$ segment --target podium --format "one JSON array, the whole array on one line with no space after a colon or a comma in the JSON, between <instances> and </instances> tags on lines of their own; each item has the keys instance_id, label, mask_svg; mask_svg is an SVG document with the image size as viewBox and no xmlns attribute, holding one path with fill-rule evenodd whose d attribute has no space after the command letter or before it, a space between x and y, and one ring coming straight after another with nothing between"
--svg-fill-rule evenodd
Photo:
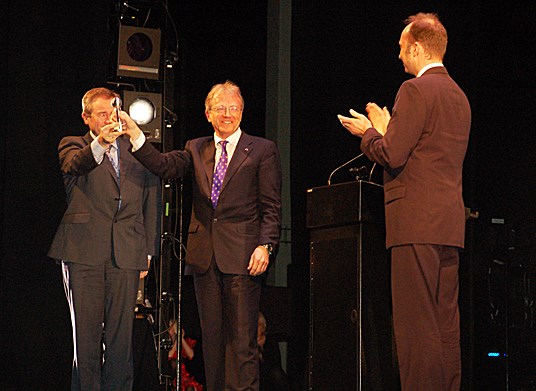
<instances>
[{"instance_id":1,"label":"podium","mask_svg":"<svg viewBox=\"0 0 536 391\"><path fill-rule=\"evenodd\" d=\"M392 332L390 290L390 266L385 244L385 230L382 186L364 181L355 181L339 184L309 189L307 195L307 226L310 238L310 271L309 384L309 390L319 391L328 390L395 390L396 379Z\"/></svg>"}]
</instances>

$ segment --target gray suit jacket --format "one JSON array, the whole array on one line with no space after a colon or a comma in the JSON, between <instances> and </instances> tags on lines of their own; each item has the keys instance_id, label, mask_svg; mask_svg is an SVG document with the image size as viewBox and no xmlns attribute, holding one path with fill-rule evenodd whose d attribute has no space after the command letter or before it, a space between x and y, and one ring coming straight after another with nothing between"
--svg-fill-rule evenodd
<instances>
[{"instance_id":1,"label":"gray suit jacket","mask_svg":"<svg viewBox=\"0 0 536 391\"><path fill-rule=\"evenodd\" d=\"M384 182L387 247L405 244L437 244L464 247L465 224L464 205L462 197L462 168L468 142L471 120L471 111L466 95L448 74L444 66L428 69L420 78L414 78L403 83L398 92L386 134L383 138L374 128L368 129L362 139L361 149L370 159L384 166Z\"/></svg>"},{"instance_id":2,"label":"gray suit jacket","mask_svg":"<svg viewBox=\"0 0 536 391\"><path fill-rule=\"evenodd\" d=\"M104 156L103 162L99 165L95 162L90 145L92 138L88 131L87 135L66 137L62 139L58 147L60 163L67 195L67 207L48 254L52 258L83 264L92 265L102 264L113 254L118 266L126 269L147 270L147 255L157 255L160 243L160 180L134 159L128 150L130 143L122 138L117 139L120 152L120 186L110 161ZM117 210L121 198L121 208Z\"/></svg>"},{"instance_id":3,"label":"gray suit jacket","mask_svg":"<svg viewBox=\"0 0 536 391\"><path fill-rule=\"evenodd\" d=\"M275 248L279 241L281 218L281 168L278 150L274 142L258 137L254 137L243 132L227 169L217 207L214 211L210 198L215 159L214 137L202 137L188 141L183 151L175 150L163 155L147 142L133 155L139 160L152 172L164 178L178 178L190 173L193 177L192 213L189 229L186 258L186 273L201 273L207 270L214 255L218 268L224 273L248 275L247 267L251 255L258 244L271 243Z\"/></svg>"}]
</instances>

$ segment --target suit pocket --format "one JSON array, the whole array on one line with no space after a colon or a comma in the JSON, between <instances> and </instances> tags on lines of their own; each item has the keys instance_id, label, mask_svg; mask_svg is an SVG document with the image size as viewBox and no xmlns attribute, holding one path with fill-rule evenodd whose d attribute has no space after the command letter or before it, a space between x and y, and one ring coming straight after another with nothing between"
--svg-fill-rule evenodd
<instances>
[{"instance_id":1,"label":"suit pocket","mask_svg":"<svg viewBox=\"0 0 536 391\"><path fill-rule=\"evenodd\" d=\"M138 233L142 235L145 235L145 226L141 223L136 221L134 225L134 230Z\"/></svg>"},{"instance_id":2,"label":"suit pocket","mask_svg":"<svg viewBox=\"0 0 536 391\"><path fill-rule=\"evenodd\" d=\"M75 213L71 214L68 214L64 215L62 222L65 224L75 224L88 223L90 220L91 214L89 213Z\"/></svg>"},{"instance_id":3,"label":"suit pocket","mask_svg":"<svg viewBox=\"0 0 536 391\"><path fill-rule=\"evenodd\" d=\"M250 224L238 224L236 228L236 231L241 234L252 235L258 236L260 229L258 225Z\"/></svg>"},{"instance_id":4,"label":"suit pocket","mask_svg":"<svg viewBox=\"0 0 536 391\"><path fill-rule=\"evenodd\" d=\"M395 187L386 191L385 194L385 203L388 204L398 199L404 198L406 195L406 186L398 186L400 187Z\"/></svg>"},{"instance_id":5,"label":"suit pocket","mask_svg":"<svg viewBox=\"0 0 536 391\"><path fill-rule=\"evenodd\" d=\"M199 223L192 223L189 225L189 229L188 231L189 233L193 233L197 232L199 227Z\"/></svg>"}]
</instances>

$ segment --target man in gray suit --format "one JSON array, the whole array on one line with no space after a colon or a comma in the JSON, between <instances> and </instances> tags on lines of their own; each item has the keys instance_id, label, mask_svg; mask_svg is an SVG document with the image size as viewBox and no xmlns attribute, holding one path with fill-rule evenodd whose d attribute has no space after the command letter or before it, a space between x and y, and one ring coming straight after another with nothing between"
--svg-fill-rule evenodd
<instances>
[{"instance_id":1,"label":"man in gray suit","mask_svg":"<svg viewBox=\"0 0 536 391\"><path fill-rule=\"evenodd\" d=\"M193 275L202 331L202 339L207 387L208 391L235 390L259 390L259 366L257 342L257 328L262 274L266 271L270 255L279 242L281 214L281 170L278 150L274 142L247 134L240 127L244 103L240 90L234 83L227 81L212 88L205 101L205 116L214 128L214 134L188 141L183 151L177 150L162 154L145 141L143 134L132 120L125 117L127 131L133 144L134 156L154 173L164 178L177 178L192 174L193 202L186 254L186 273Z\"/></svg>"},{"instance_id":2,"label":"man in gray suit","mask_svg":"<svg viewBox=\"0 0 536 391\"><path fill-rule=\"evenodd\" d=\"M351 110L353 118L339 116L340 123L353 134L362 137L361 148L367 157L384 166L384 182L387 247L391 248L392 292L394 325L402 390L459 390L461 381L461 363L459 338L458 281L459 249L464 247L465 220L462 193L462 169L470 132L471 112L467 97L449 75L442 63L447 44L447 32L435 14L420 13L408 18L400 39L400 56L406 72L417 77L403 83L398 91L391 117L388 111L372 103L367 104L368 117Z\"/></svg>"},{"instance_id":3,"label":"man in gray suit","mask_svg":"<svg viewBox=\"0 0 536 391\"><path fill-rule=\"evenodd\" d=\"M74 354L71 390L110 390L131 391L133 383L132 335L138 280L146 276L151 257L157 256L160 240L160 180L144 168L129 152L130 142L118 137L121 133L115 131L118 125L111 102L119 95L105 88L93 88L85 94L82 101L82 118L90 131L83 136L64 137L58 147L60 164L67 195L67 207L48 254L52 258L62 261L65 292L70 306L73 332Z\"/></svg>"}]
</instances>

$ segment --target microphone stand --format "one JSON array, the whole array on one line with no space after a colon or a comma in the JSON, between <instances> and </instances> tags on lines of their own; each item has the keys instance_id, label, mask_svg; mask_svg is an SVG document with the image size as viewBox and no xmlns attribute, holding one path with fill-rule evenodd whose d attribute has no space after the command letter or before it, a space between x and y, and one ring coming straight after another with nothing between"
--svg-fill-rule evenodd
<instances>
[{"instance_id":1,"label":"microphone stand","mask_svg":"<svg viewBox=\"0 0 536 391\"><path fill-rule=\"evenodd\" d=\"M364 153L362 153L358 155L346 162L341 165L333 170L329 176L328 179L327 183L329 187L331 184L331 179L335 172L336 172L340 169L356 160L364 155Z\"/></svg>"},{"instance_id":2,"label":"microphone stand","mask_svg":"<svg viewBox=\"0 0 536 391\"><path fill-rule=\"evenodd\" d=\"M176 323L177 331L176 335L177 339L177 350L176 373L176 391L181 391L182 376L181 372L182 356L182 328L181 315L182 293L183 266L184 262L183 251L183 200L184 182L183 178L180 178L179 202L180 204L178 212L179 214L178 220L179 232L179 246L178 269L178 277L177 308Z\"/></svg>"},{"instance_id":3,"label":"microphone stand","mask_svg":"<svg viewBox=\"0 0 536 391\"><path fill-rule=\"evenodd\" d=\"M372 176L375 168L377 164L375 161L370 171L369 175L368 182L372 182Z\"/></svg>"}]
</instances>

